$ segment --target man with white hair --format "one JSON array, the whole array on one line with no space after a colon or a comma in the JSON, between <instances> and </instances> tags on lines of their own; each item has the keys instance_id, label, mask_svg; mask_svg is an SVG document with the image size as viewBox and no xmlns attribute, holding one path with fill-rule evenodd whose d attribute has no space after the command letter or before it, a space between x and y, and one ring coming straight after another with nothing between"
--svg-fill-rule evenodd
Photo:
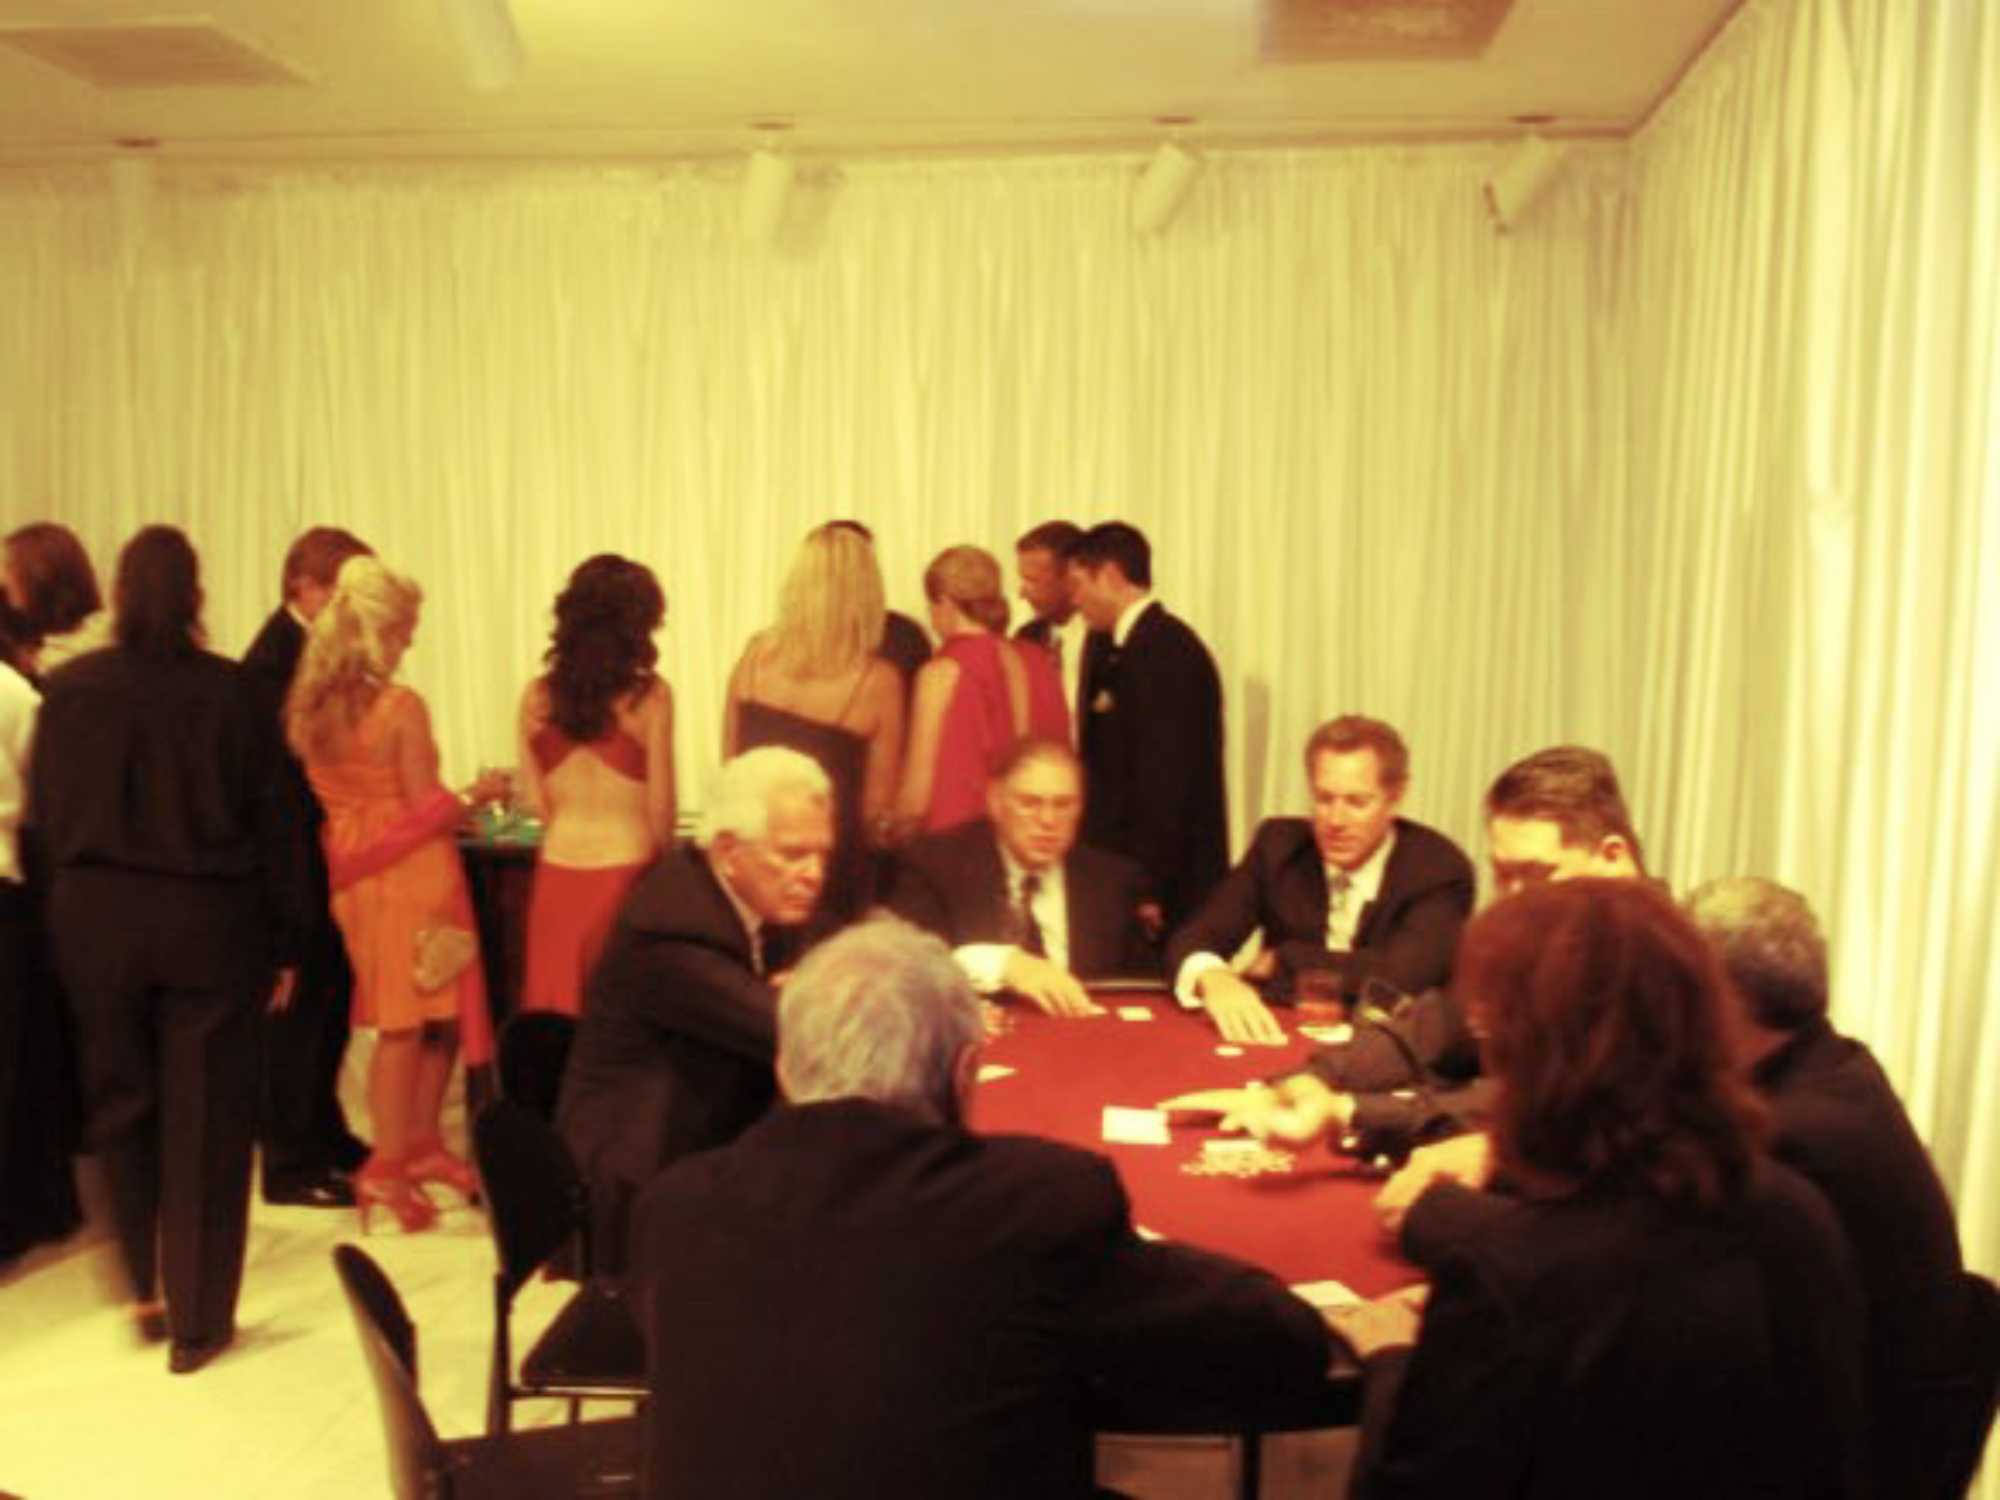
<instances>
[{"instance_id":1,"label":"man with white hair","mask_svg":"<svg viewBox=\"0 0 2000 1500\"><path fill-rule=\"evenodd\" d=\"M877 918L829 939L802 964L780 1000L778 1074L786 1101L729 1146L675 1163L647 1188L635 1213L634 1264L649 1347L648 1494L658 1497L841 1495L1082 1497L1092 1494L1091 1392L1115 1392L1124 1403L1201 1399L1248 1424L1312 1399L1328 1363L1329 1339L1315 1312L1265 1273L1222 1258L1138 1238L1114 1167L1100 1155L1037 1139L973 1135L963 1125L976 1074L981 1018L968 982L941 941L893 918Z\"/></svg>"},{"instance_id":2,"label":"man with white hair","mask_svg":"<svg viewBox=\"0 0 2000 1500\"><path fill-rule=\"evenodd\" d=\"M762 1114L773 1099L776 995L820 898L833 839L832 787L818 763L791 749L761 746L726 763L711 789L696 845L666 852L633 884L588 983L583 1013L559 1100L558 1123L591 1187L599 1269L615 1270L623 1261L623 1221L631 1197L662 1165L690 1152L728 1142Z\"/></svg>"}]
</instances>

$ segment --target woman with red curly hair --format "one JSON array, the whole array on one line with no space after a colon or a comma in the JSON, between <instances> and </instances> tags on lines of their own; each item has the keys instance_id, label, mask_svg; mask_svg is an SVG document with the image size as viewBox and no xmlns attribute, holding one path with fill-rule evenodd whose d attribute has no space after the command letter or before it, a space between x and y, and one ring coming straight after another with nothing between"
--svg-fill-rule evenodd
<instances>
[{"instance_id":1,"label":"woman with red curly hair","mask_svg":"<svg viewBox=\"0 0 2000 1500\"><path fill-rule=\"evenodd\" d=\"M1492 1180L1484 1191L1441 1180L1422 1193L1403 1224L1403 1246L1433 1277L1414 1350L1368 1359L1363 1454L1353 1493L1362 1496L1839 1496L1859 1493L1861 1304L1846 1246L1827 1206L1807 1184L1763 1155L1764 1116L1734 1060L1724 984L1710 948L1664 893L1639 880L1580 879L1527 891L1491 906L1466 929L1455 973L1498 1089L1491 1121Z\"/></svg>"}]
</instances>

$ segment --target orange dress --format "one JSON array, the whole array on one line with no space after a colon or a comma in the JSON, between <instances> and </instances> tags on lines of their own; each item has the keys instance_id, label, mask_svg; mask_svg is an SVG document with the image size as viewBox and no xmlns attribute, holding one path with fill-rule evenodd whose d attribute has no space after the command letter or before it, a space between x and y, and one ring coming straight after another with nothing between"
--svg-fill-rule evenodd
<instances>
[{"instance_id":1,"label":"orange dress","mask_svg":"<svg viewBox=\"0 0 2000 1500\"><path fill-rule=\"evenodd\" d=\"M476 924L456 844L449 830L430 836L397 861L332 893L332 913L343 935L354 974L354 1020L387 1031L411 1030L425 1022L485 1017L484 976L477 958L452 982L428 994L416 987L415 966L419 933L436 926L454 926L476 934ZM387 728L397 704L413 690L393 685L384 690L361 721L344 757L308 763L309 780L325 812L323 840L330 861L370 845L409 811L386 747Z\"/></svg>"}]
</instances>

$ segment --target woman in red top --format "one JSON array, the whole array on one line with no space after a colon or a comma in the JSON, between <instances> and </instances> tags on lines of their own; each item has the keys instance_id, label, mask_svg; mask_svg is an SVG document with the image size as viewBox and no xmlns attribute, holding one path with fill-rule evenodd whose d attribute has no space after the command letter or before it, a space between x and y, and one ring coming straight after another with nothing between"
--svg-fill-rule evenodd
<instances>
[{"instance_id":1,"label":"woman in red top","mask_svg":"<svg viewBox=\"0 0 2000 1500\"><path fill-rule=\"evenodd\" d=\"M555 627L545 659L548 669L523 694L519 716L519 766L523 800L546 823L527 915L523 1008L579 1014L585 982L631 881L673 840L676 813L671 690L655 669L658 653L652 638L664 619L665 598L650 568L620 556L600 553L578 566L555 603Z\"/></svg>"}]
</instances>

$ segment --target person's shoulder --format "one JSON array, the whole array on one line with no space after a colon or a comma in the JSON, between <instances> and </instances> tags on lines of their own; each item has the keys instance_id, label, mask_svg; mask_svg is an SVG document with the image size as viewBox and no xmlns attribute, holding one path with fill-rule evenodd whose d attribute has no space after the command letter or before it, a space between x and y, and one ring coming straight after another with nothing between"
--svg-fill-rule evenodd
<instances>
[{"instance_id":1,"label":"person's shoulder","mask_svg":"<svg viewBox=\"0 0 2000 1500\"><path fill-rule=\"evenodd\" d=\"M1261 821L1252 837L1251 852L1255 858L1276 862L1283 862L1316 848L1310 820L1295 816L1272 816Z\"/></svg>"},{"instance_id":2,"label":"person's shoulder","mask_svg":"<svg viewBox=\"0 0 2000 1500\"><path fill-rule=\"evenodd\" d=\"M1411 819L1398 817L1395 821L1396 847L1390 858L1422 863L1454 876L1473 877L1474 870L1470 859L1456 841L1437 829Z\"/></svg>"},{"instance_id":3,"label":"person's shoulder","mask_svg":"<svg viewBox=\"0 0 2000 1500\"><path fill-rule=\"evenodd\" d=\"M1144 871L1138 862L1120 853L1080 843L1072 847L1065 861L1066 866L1081 878L1096 883L1122 882L1137 885L1144 883Z\"/></svg>"},{"instance_id":4,"label":"person's shoulder","mask_svg":"<svg viewBox=\"0 0 2000 1500\"><path fill-rule=\"evenodd\" d=\"M982 816L944 829L922 833L905 846L902 857L920 865L954 864L980 856L996 848L994 828L990 821Z\"/></svg>"},{"instance_id":5,"label":"person's shoulder","mask_svg":"<svg viewBox=\"0 0 2000 1500\"><path fill-rule=\"evenodd\" d=\"M967 1169L975 1174L989 1196L1014 1203L1034 1233L1069 1233L1081 1228L1100 1228L1123 1221L1129 1212L1115 1165L1099 1153L1060 1142L1020 1135L972 1136L975 1145L967 1160Z\"/></svg>"}]
</instances>

